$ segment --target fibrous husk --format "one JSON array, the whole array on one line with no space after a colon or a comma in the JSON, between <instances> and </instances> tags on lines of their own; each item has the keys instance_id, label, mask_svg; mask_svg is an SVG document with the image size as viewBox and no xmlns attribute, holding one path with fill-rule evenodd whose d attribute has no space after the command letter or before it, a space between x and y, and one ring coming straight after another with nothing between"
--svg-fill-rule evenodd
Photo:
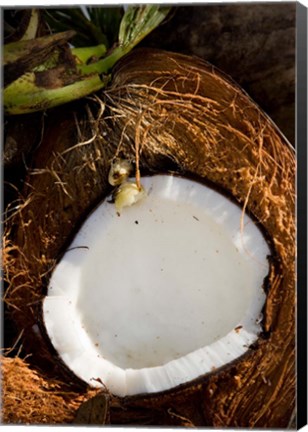
<instances>
[{"instance_id":1,"label":"fibrous husk","mask_svg":"<svg viewBox=\"0 0 308 432\"><path fill-rule=\"evenodd\" d=\"M28 363L20 358L16 357L15 358L1 357L2 393L2 422L13 424L61 424L74 423L76 412L83 403L95 395L95 390L90 390L82 394L71 391L69 385L57 380L44 377L41 373L30 368Z\"/></svg>"},{"instance_id":2,"label":"fibrous husk","mask_svg":"<svg viewBox=\"0 0 308 432\"><path fill-rule=\"evenodd\" d=\"M194 382L161 394L143 395L121 399L110 410L111 424L139 424L230 427L286 427L294 409L295 391L295 184L295 158L294 151L271 121L238 86L211 65L196 58L154 50L137 50L121 61L114 73L111 89L77 108L51 114L20 201L9 208L5 234L7 261L5 272L8 285L5 298L18 329L23 331L23 347L32 353L31 362L59 380L70 379L82 394L86 387L64 367L46 339L41 321L41 302L45 294L49 274L66 246L88 213L110 190L107 180L111 160L116 156L131 158L141 173L173 171L209 182L233 197L247 211L253 215L265 232L273 250L267 284L268 289L263 321L263 334L241 359Z\"/></svg>"}]
</instances>

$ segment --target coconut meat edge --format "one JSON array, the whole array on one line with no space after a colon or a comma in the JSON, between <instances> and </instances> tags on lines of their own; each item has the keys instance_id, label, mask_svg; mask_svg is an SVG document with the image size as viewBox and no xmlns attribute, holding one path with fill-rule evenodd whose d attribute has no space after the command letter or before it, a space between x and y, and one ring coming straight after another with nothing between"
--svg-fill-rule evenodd
<instances>
[{"instance_id":1,"label":"coconut meat edge","mask_svg":"<svg viewBox=\"0 0 308 432\"><path fill-rule=\"evenodd\" d=\"M63 361L77 376L93 386L105 385L114 395L123 396L164 391L190 381L229 363L245 353L250 345L257 340L260 329L260 316L266 297L262 286L269 269L267 258L270 250L262 233L250 217L242 214L242 209L220 193L198 182L168 175L141 178L147 197L119 214L106 198L88 217L52 274L43 306L44 321L50 340Z\"/></svg>"}]
</instances>

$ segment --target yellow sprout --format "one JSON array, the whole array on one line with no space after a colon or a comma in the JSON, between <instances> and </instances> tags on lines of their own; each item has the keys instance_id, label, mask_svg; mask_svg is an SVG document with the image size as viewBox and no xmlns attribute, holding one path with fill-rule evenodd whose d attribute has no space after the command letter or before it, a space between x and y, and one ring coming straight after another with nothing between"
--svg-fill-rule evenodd
<instances>
[{"instance_id":1,"label":"yellow sprout","mask_svg":"<svg viewBox=\"0 0 308 432\"><path fill-rule=\"evenodd\" d=\"M139 188L136 183L127 182L120 185L120 186L117 191L115 197L115 204L117 211L121 211L123 207L131 206L132 205L136 203L142 199L146 196L146 192L142 186Z\"/></svg>"}]
</instances>

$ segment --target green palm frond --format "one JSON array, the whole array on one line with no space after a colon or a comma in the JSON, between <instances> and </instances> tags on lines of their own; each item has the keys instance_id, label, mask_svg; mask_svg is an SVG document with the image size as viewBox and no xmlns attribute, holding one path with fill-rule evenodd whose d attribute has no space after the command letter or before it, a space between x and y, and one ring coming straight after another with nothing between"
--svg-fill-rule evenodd
<instances>
[{"instance_id":1,"label":"green palm frond","mask_svg":"<svg viewBox=\"0 0 308 432\"><path fill-rule=\"evenodd\" d=\"M108 50L117 40L120 23L124 13L124 8L120 7L85 7L85 13L79 8L49 9L45 11L45 17L48 24L53 32L60 32L68 30L75 30L76 34L71 43L76 47L90 46L98 44L104 44Z\"/></svg>"},{"instance_id":2,"label":"green palm frond","mask_svg":"<svg viewBox=\"0 0 308 432\"><path fill-rule=\"evenodd\" d=\"M3 94L5 114L19 114L46 109L81 98L105 87L109 79L110 72L117 61L130 51L155 28L160 24L169 12L170 8L157 5L144 5L142 6L129 6L125 12L122 7L87 8L87 17L80 8L47 10L45 15L51 29L56 33L49 36L9 44L4 47L4 80L5 86Z\"/></svg>"}]
</instances>

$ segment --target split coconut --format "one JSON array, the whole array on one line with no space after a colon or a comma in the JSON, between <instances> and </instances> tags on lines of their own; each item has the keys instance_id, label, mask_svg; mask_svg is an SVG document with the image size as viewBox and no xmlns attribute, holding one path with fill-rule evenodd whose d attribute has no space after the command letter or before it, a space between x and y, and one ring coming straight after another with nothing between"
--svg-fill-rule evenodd
<instances>
[{"instance_id":1,"label":"split coconut","mask_svg":"<svg viewBox=\"0 0 308 432\"><path fill-rule=\"evenodd\" d=\"M88 218L54 271L49 282L48 294L44 301L44 320L51 341L62 359L75 374L91 385L103 383L113 394L123 396L164 391L190 381L229 363L245 353L261 331L262 310L265 300L263 284L269 269L267 258L270 252L264 237L252 219L245 215L243 221L241 208L219 193L197 182L172 176L156 176L141 179L147 194L143 199L119 212L107 199Z\"/></svg>"},{"instance_id":2,"label":"split coconut","mask_svg":"<svg viewBox=\"0 0 308 432\"><path fill-rule=\"evenodd\" d=\"M181 55L152 50L137 50L121 61L115 70L111 87L98 99L100 118L96 115L94 102L81 109L61 110L50 114L21 202L5 224L9 265L5 269L9 286L6 296L14 322L23 335L23 347L31 354L32 365L47 374L69 382L82 393L87 385L105 384L111 393L120 396L110 406L111 424L187 425L225 427L286 427L294 409L295 391L294 345L295 341L295 186L295 152L274 125L237 85L206 62ZM106 199L112 191L108 178L112 159L130 160L142 173L140 181L148 195L133 205L118 210ZM94 361L84 375L82 362ZM133 347L133 358L128 358L126 344ZM65 339L64 327L69 328L69 337ZM102 315L92 313L99 305Z\"/></svg>"}]
</instances>

